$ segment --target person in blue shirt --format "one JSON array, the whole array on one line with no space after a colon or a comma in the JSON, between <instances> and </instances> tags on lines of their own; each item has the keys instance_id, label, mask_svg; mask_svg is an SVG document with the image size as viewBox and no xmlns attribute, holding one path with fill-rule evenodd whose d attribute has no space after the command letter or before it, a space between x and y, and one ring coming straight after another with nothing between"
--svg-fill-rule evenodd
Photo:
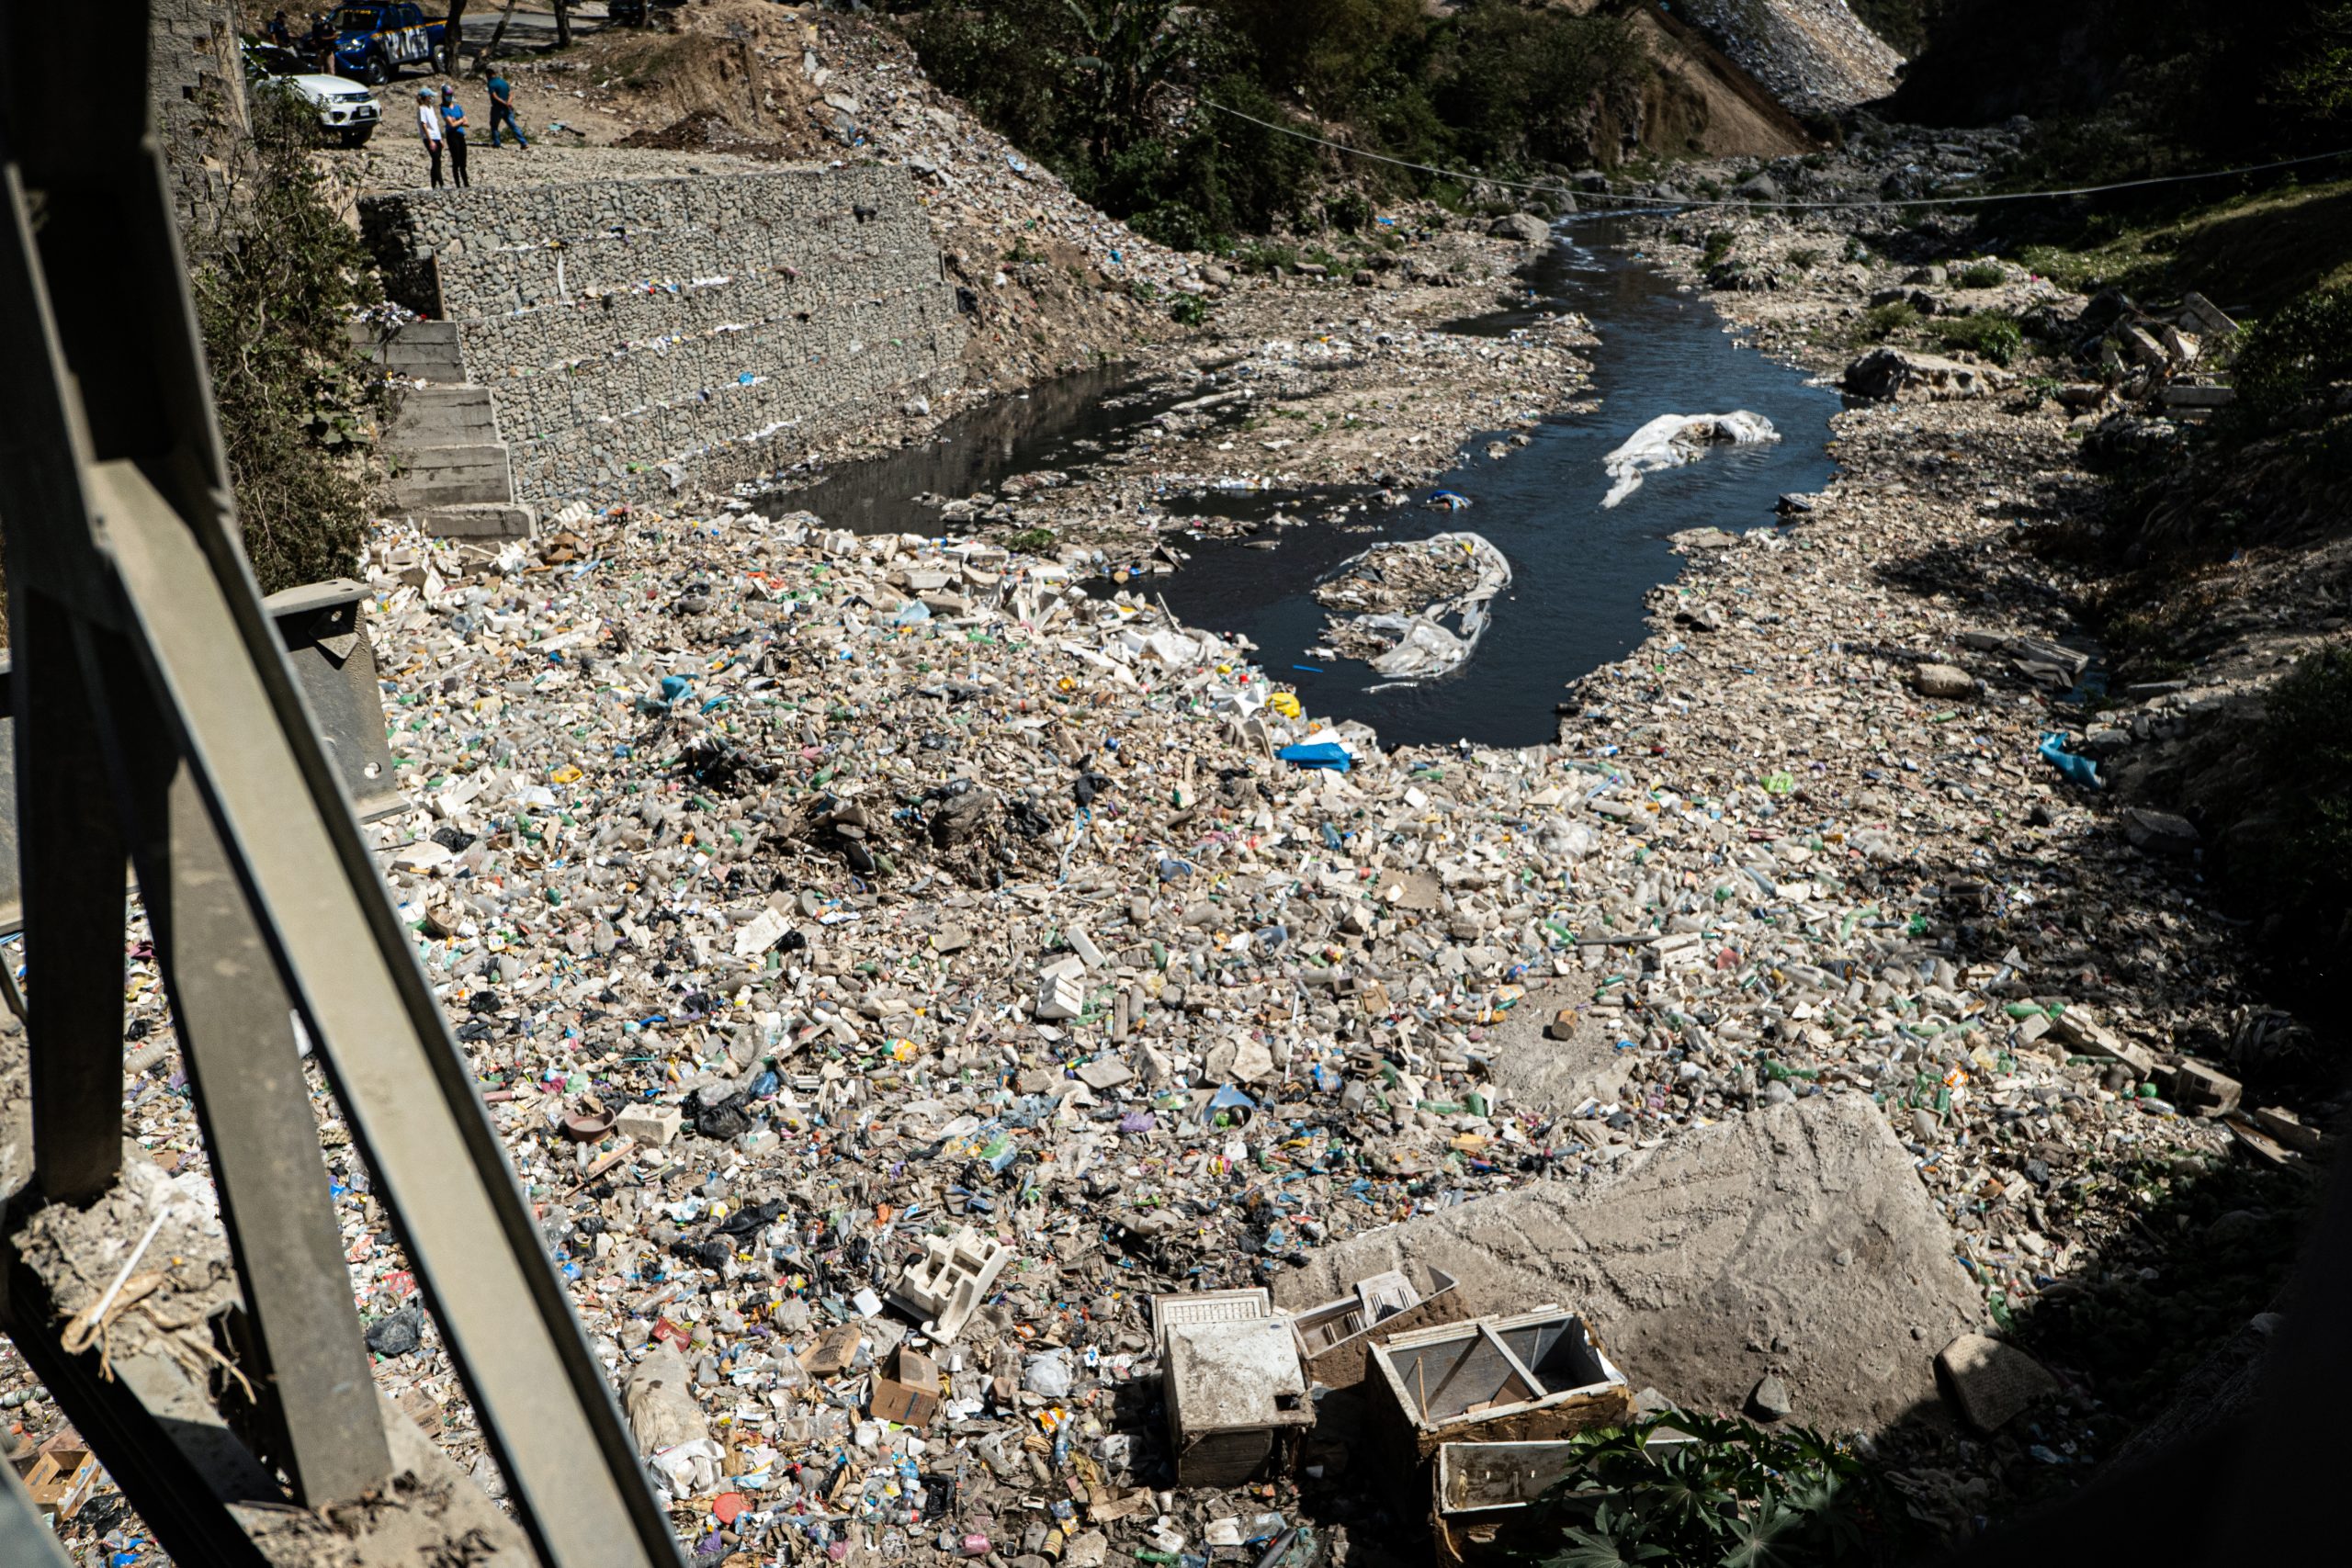
<instances>
[{"instance_id":1,"label":"person in blue shirt","mask_svg":"<svg viewBox=\"0 0 2352 1568\"><path fill-rule=\"evenodd\" d=\"M439 107L446 142L450 159L452 186L462 188L469 186L467 159L467 117L461 104L457 101L452 85L443 85Z\"/></svg>"},{"instance_id":2,"label":"person in blue shirt","mask_svg":"<svg viewBox=\"0 0 2352 1568\"><path fill-rule=\"evenodd\" d=\"M492 148L500 146L500 132L502 125L512 130L518 147L527 152L529 145L515 116L512 101L510 85L501 73L493 73L487 85L490 100L490 124Z\"/></svg>"}]
</instances>

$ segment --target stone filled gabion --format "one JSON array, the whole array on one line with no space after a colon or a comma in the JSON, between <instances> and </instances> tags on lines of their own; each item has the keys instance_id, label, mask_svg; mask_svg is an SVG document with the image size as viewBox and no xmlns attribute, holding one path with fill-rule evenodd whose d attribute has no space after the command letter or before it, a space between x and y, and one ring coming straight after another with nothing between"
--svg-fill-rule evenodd
<instances>
[{"instance_id":1,"label":"stone filled gabion","mask_svg":"<svg viewBox=\"0 0 2352 1568\"><path fill-rule=\"evenodd\" d=\"M896 168L867 167L403 193L363 199L362 227L394 298L416 311L457 321L468 378L491 389L500 435L510 445L519 499L663 496L688 481L718 489L773 469L810 439L869 417L903 389L951 374L966 335L937 247L908 175Z\"/></svg>"}]
</instances>

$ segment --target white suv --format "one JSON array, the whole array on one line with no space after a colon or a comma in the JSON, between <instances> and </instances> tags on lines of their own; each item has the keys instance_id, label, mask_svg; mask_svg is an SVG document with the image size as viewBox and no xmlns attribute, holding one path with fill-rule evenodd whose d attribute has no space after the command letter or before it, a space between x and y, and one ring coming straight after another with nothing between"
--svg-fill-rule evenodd
<instances>
[{"instance_id":1,"label":"white suv","mask_svg":"<svg viewBox=\"0 0 2352 1568\"><path fill-rule=\"evenodd\" d=\"M290 51L268 43L246 43L243 51L247 81L257 89L288 93L315 113L321 134L339 140L345 146L356 147L367 141L381 119L382 107L365 85L312 70L308 62Z\"/></svg>"}]
</instances>

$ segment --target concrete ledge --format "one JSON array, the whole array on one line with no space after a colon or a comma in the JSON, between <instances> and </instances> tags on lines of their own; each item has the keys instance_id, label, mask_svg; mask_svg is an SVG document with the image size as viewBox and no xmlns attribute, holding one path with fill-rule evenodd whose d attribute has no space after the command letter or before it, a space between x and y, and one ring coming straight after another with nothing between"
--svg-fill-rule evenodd
<instances>
[{"instance_id":1,"label":"concrete ledge","mask_svg":"<svg viewBox=\"0 0 2352 1568\"><path fill-rule=\"evenodd\" d=\"M513 502L436 506L415 515L418 525L429 536L465 538L529 538L534 532L535 517L533 507Z\"/></svg>"}]
</instances>

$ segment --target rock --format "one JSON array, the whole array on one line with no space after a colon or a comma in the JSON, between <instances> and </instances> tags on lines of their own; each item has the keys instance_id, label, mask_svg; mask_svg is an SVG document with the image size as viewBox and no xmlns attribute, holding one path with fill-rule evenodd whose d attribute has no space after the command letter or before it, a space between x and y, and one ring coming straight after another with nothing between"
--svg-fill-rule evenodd
<instances>
[{"instance_id":1,"label":"rock","mask_svg":"<svg viewBox=\"0 0 2352 1568\"><path fill-rule=\"evenodd\" d=\"M1488 233L1497 237L1515 239L1525 244L1539 245L1549 243L1552 238L1551 227L1544 219L1533 213L1519 212L1498 217L1488 226Z\"/></svg>"},{"instance_id":2,"label":"rock","mask_svg":"<svg viewBox=\"0 0 2352 1568\"><path fill-rule=\"evenodd\" d=\"M1955 1337L1934 1359L1939 1387L1971 1425L1985 1434L1999 1429L2036 1400L2058 1390L2057 1381L2034 1359L2007 1343L1971 1332Z\"/></svg>"},{"instance_id":3,"label":"rock","mask_svg":"<svg viewBox=\"0 0 2352 1568\"><path fill-rule=\"evenodd\" d=\"M1780 186L1767 174L1759 172L1732 187L1730 193L1732 197L1750 201L1764 202L1776 202L1781 199L1782 193Z\"/></svg>"},{"instance_id":4,"label":"rock","mask_svg":"<svg viewBox=\"0 0 2352 1568\"><path fill-rule=\"evenodd\" d=\"M416 1351L422 1343L422 1308L411 1304L386 1315L368 1327L364 1337L368 1350L374 1354L390 1358L404 1357Z\"/></svg>"},{"instance_id":5,"label":"rock","mask_svg":"<svg viewBox=\"0 0 2352 1568\"><path fill-rule=\"evenodd\" d=\"M1793 1405L1784 1381L1777 1374L1768 1373L1756 1383L1747 1400L1747 1407L1758 1419L1769 1422L1781 1420L1792 1413Z\"/></svg>"},{"instance_id":6,"label":"rock","mask_svg":"<svg viewBox=\"0 0 2352 1568\"><path fill-rule=\"evenodd\" d=\"M2004 372L1986 367L1970 365L1944 357L1882 346L1849 364L1841 384L1855 396L1875 400L1896 400L1908 396L1922 396L1935 400L1982 396L2010 379Z\"/></svg>"},{"instance_id":7,"label":"rock","mask_svg":"<svg viewBox=\"0 0 2352 1568\"><path fill-rule=\"evenodd\" d=\"M1912 685L1920 694L1938 699L1960 698L1973 695L1976 688L1974 680L1964 669L1946 663L1927 663L1919 666L1913 671Z\"/></svg>"},{"instance_id":8,"label":"rock","mask_svg":"<svg viewBox=\"0 0 2352 1568\"><path fill-rule=\"evenodd\" d=\"M1860 1093L1820 1094L1686 1134L1666 1147L1630 1153L1588 1182L1543 1181L1320 1248L1273 1283L1277 1303L1299 1308L1344 1294L1349 1282L1413 1260L1456 1274L1466 1299L1485 1304L1562 1301L1590 1315L1612 1359L1700 1406L1739 1407L1754 1386L1747 1339L1782 1335L1795 1346L1777 1371L1808 1391L1807 1417L1828 1428L1879 1427L1933 1397L1932 1371L1912 1347L1914 1327L1951 1336L1979 1320L1983 1298L1953 1258L1953 1236L1877 1109ZM1856 1263L1841 1269L1833 1260L1843 1249Z\"/></svg>"},{"instance_id":9,"label":"rock","mask_svg":"<svg viewBox=\"0 0 2352 1568\"><path fill-rule=\"evenodd\" d=\"M2184 817L2148 808L2131 807L2123 813L2126 836L2132 844L2147 853L2176 858L2187 858L2194 854L2202 840L2198 829Z\"/></svg>"}]
</instances>

